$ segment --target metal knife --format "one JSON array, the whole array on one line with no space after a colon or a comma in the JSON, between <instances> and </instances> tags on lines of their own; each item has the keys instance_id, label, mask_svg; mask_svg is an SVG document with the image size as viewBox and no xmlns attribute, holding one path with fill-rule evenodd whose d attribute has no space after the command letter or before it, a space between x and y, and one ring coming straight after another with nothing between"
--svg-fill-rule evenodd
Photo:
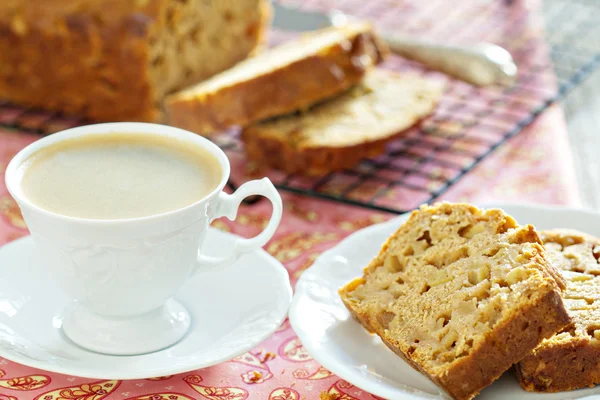
<instances>
[{"instance_id":1,"label":"metal knife","mask_svg":"<svg viewBox=\"0 0 600 400\"><path fill-rule=\"evenodd\" d=\"M443 72L454 77L475 85L482 86L498 84L508 86L514 84L517 74L517 67L510 53L502 47L489 43L478 43L468 47L443 44L421 40L389 32L379 32L380 36L388 45L391 51L404 57L419 62L429 68ZM273 1L273 6L275 10L273 24L275 28L287 31L310 31L332 26L341 26L356 19L336 9L326 14L317 12L301 10L292 6Z\"/></svg>"}]
</instances>

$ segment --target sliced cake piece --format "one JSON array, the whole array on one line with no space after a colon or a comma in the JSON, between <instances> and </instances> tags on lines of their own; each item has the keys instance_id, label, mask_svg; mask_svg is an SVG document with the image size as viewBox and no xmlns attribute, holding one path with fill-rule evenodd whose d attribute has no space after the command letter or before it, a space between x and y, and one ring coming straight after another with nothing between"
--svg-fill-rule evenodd
<instances>
[{"instance_id":1,"label":"sliced cake piece","mask_svg":"<svg viewBox=\"0 0 600 400\"><path fill-rule=\"evenodd\" d=\"M226 71L190 88L173 95L167 99L166 106L171 124L201 134L206 134L235 125L245 125L259 120L305 108L316 102L339 93L360 81L368 69L381 61L386 51L367 23L354 23L343 27L327 28L281 45L247 60Z\"/></svg>"},{"instance_id":2,"label":"sliced cake piece","mask_svg":"<svg viewBox=\"0 0 600 400\"><path fill-rule=\"evenodd\" d=\"M428 377L455 399L464 400L472 398L514 364L527 355L542 341L569 324L570 320L561 300L560 293L565 284L559 273L549 263L537 233L531 225L518 226L514 219L498 209L482 210L467 204L440 203L432 206L423 205L386 241L380 252L364 270L364 276L356 279L340 289L341 298L353 316L367 329L377 334L390 349Z\"/></svg>"},{"instance_id":3,"label":"sliced cake piece","mask_svg":"<svg viewBox=\"0 0 600 400\"><path fill-rule=\"evenodd\" d=\"M244 129L242 136L249 158L262 165L276 168L291 174L320 175L354 166L364 158L377 156L384 152L386 144L398 136L434 110L443 90L443 86L440 82L428 80L412 74L401 74L377 69L369 73L364 81L340 96L317 105L309 110L255 124Z\"/></svg>"},{"instance_id":4,"label":"sliced cake piece","mask_svg":"<svg viewBox=\"0 0 600 400\"><path fill-rule=\"evenodd\" d=\"M566 291L562 295L566 309L573 321L572 325L550 338L542 342L533 352L518 363L515 368L522 387L529 391L556 392L582 388L600 383L600 267L598 260L600 253L600 239L575 231L556 230L542 232L541 237L550 260L562 273L567 283Z\"/></svg>"}]
</instances>

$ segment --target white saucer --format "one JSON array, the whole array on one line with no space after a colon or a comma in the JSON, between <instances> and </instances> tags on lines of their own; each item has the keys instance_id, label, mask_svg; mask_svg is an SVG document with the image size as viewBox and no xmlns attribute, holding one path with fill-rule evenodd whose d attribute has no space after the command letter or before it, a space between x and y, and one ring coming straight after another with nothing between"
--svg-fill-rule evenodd
<instances>
[{"instance_id":1,"label":"white saucer","mask_svg":"<svg viewBox=\"0 0 600 400\"><path fill-rule=\"evenodd\" d=\"M182 340L165 350L138 356L108 356L87 351L71 343L63 334L61 328L61 314L70 303L69 298L56 288L38 256L31 238L27 237L10 243L0 249L0 356L25 365L54 372L97 379L136 379L170 375L210 366L233 358L253 348L273 333L285 319L292 295L287 270L263 249L243 256L232 265L200 274L186 283L175 298L190 312L192 324L190 330ZM210 228L207 235L204 247L210 255L226 254L236 236Z\"/></svg>"},{"instance_id":2,"label":"white saucer","mask_svg":"<svg viewBox=\"0 0 600 400\"><path fill-rule=\"evenodd\" d=\"M322 254L308 270L303 273L297 285L289 316L292 327L312 357L330 371L358 387L375 395L389 400L406 399L428 399L445 397L439 388L391 352L377 336L368 334L365 329L352 319L339 298L336 290L355 277L362 275L362 270L378 252L385 239L398 228L408 216L404 215L384 223L372 226L354 233L334 248ZM494 205L505 210L522 224L531 223L538 229L565 228L577 229L600 237L600 214L581 210L519 205ZM510 371L482 392L476 399L547 400L583 398L598 398L600 387L555 394L538 394L523 391Z\"/></svg>"}]
</instances>

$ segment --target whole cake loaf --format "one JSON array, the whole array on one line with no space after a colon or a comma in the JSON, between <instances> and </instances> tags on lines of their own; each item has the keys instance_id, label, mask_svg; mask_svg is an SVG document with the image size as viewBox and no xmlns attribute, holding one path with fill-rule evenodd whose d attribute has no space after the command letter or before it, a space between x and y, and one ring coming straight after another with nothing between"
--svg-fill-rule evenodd
<instances>
[{"instance_id":1,"label":"whole cake loaf","mask_svg":"<svg viewBox=\"0 0 600 400\"><path fill-rule=\"evenodd\" d=\"M42 1L20 0L1 0L0 5L0 98L22 106L38 107L78 115L101 121L129 120L134 121L153 121L160 117L160 103L166 94L197 82L234 65L252 53L261 42L270 18L270 0L46 0Z\"/></svg>"},{"instance_id":2,"label":"whole cake loaf","mask_svg":"<svg viewBox=\"0 0 600 400\"><path fill-rule=\"evenodd\" d=\"M387 240L380 252L364 270L364 276L355 279L340 290L342 300L353 316L367 329L377 334L389 348L415 368L423 373L455 399L464 400L470 399L534 349L542 341L571 323L560 296L565 284L559 273L549 262L538 235L532 226L520 226L509 216L499 209L482 210L467 204L440 203L432 206L422 206Z\"/></svg>"},{"instance_id":3,"label":"whole cake loaf","mask_svg":"<svg viewBox=\"0 0 600 400\"><path fill-rule=\"evenodd\" d=\"M529 391L554 392L576 389L600 383L600 266L598 262L600 255L600 239L576 231L562 230L541 232L541 237L550 260L562 273L567 283L566 291L562 295L565 306L574 323L550 338L543 341L534 351L515 366L518 377L523 388Z\"/></svg>"},{"instance_id":4,"label":"whole cake loaf","mask_svg":"<svg viewBox=\"0 0 600 400\"><path fill-rule=\"evenodd\" d=\"M340 27L327 28L307 34L268 50L239 64L232 68L192 87L174 94L167 99L166 106L171 124L203 135L235 125L244 126L259 120L307 108L317 102L340 93L361 80L369 69L382 60L388 50L379 40L368 23L357 22Z\"/></svg>"}]
</instances>

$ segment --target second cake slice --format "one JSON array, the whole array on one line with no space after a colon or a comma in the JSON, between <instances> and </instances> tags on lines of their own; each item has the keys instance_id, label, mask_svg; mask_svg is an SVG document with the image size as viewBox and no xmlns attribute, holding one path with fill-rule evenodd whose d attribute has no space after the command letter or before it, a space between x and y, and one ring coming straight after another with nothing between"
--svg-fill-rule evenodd
<instances>
[{"instance_id":1,"label":"second cake slice","mask_svg":"<svg viewBox=\"0 0 600 400\"><path fill-rule=\"evenodd\" d=\"M368 23L358 22L341 27L326 28L280 45L242 62L234 67L192 87L172 95L165 101L171 124L201 134L207 134L236 125L244 126L256 121L306 108L318 101L337 95L360 81L370 68L382 61L388 50L379 40Z\"/></svg>"},{"instance_id":2,"label":"second cake slice","mask_svg":"<svg viewBox=\"0 0 600 400\"><path fill-rule=\"evenodd\" d=\"M576 231L562 230L541 232L541 237L550 259L557 268L561 271L567 282L567 288L562 297L568 312L573 320L573 325L543 342L529 355L516 365L517 375L523 388L528 391L555 392L577 389L600 383L600 267L600 239Z\"/></svg>"},{"instance_id":3,"label":"second cake slice","mask_svg":"<svg viewBox=\"0 0 600 400\"><path fill-rule=\"evenodd\" d=\"M314 106L307 111L275 118L248 126L243 131L242 136L249 158L257 163L279 169L291 174L318 175L353 167L365 158L377 156L384 152L387 144L434 111L443 91L443 86L441 82L429 80L413 74L405 74L378 69L369 73L362 82L342 95Z\"/></svg>"},{"instance_id":4,"label":"second cake slice","mask_svg":"<svg viewBox=\"0 0 600 400\"><path fill-rule=\"evenodd\" d=\"M518 226L514 219L498 209L484 210L465 204L441 203L433 206L422 206L386 242L379 253L365 269L364 276L356 279L340 290L342 300L355 318L367 329L379 335L387 346L456 399L469 400L518 361L527 355L542 341L569 324L570 320L561 300L560 292L565 283L555 268L549 264L537 233L532 226Z\"/></svg>"}]
</instances>

